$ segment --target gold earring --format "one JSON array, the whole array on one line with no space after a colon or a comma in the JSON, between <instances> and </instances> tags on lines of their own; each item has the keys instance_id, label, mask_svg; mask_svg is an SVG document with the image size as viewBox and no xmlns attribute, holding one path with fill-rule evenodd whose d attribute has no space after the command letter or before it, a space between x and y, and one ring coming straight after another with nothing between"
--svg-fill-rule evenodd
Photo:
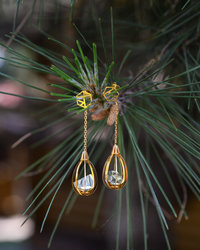
<instances>
[{"instance_id":1,"label":"gold earring","mask_svg":"<svg viewBox=\"0 0 200 250\"><path fill-rule=\"evenodd\" d=\"M115 83L113 83L111 87L106 87L103 93L104 96L107 101L110 101L115 102L115 130L114 145L111 154L106 161L103 169L102 176L103 181L106 187L111 188L109 189L117 190L123 187L126 183L128 178L128 174L127 167L125 161L121 155L120 152L119 148L117 144L118 124L118 98L119 94L117 90L120 87ZM114 161L114 164L111 163Z\"/></svg>"},{"instance_id":2,"label":"gold earring","mask_svg":"<svg viewBox=\"0 0 200 250\"><path fill-rule=\"evenodd\" d=\"M97 176L96 171L92 163L90 162L89 157L87 151L87 110L85 110L84 113L84 149L82 153L81 158L79 162L75 168L73 172L72 179L72 186L76 193L83 196L88 196L92 194L93 194L96 189L97 185ZM77 100L77 105L85 109L89 107L89 106L92 102L92 95L88 92L86 91L82 91L76 96Z\"/></svg>"}]
</instances>

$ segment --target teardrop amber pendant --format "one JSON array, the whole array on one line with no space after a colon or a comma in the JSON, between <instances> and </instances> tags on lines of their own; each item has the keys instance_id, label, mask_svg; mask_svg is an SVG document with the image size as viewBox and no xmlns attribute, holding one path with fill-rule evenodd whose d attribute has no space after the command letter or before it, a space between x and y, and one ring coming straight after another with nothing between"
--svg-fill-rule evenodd
<instances>
[{"instance_id":1,"label":"teardrop amber pendant","mask_svg":"<svg viewBox=\"0 0 200 250\"><path fill-rule=\"evenodd\" d=\"M96 189L97 185L97 176L96 171L93 165L89 160L89 159L88 155L86 151L83 151L82 154L81 158L79 162L75 168L73 172L72 181L72 186L76 193L83 196L89 196L89 195L93 194Z\"/></svg>"},{"instance_id":2,"label":"teardrop amber pendant","mask_svg":"<svg viewBox=\"0 0 200 250\"><path fill-rule=\"evenodd\" d=\"M117 144L116 143L113 147L113 149L111 155L110 155L105 163L103 170L102 177L104 183L106 187L111 188L109 189L117 190L121 188L126 184L128 177L128 173L126 164L123 158L120 153L119 148ZM114 160L114 165L113 163Z\"/></svg>"}]
</instances>

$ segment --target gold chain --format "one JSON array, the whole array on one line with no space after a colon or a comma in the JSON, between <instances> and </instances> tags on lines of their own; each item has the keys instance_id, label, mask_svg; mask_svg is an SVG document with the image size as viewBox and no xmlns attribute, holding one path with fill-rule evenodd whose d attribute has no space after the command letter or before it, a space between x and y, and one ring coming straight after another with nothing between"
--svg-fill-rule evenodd
<instances>
[{"instance_id":1,"label":"gold chain","mask_svg":"<svg viewBox=\"0 0 200 250\"><path fill-rule=\"evenodd\" d=\"M116 100L115 105L115 134L114 143L117 144L117 140L118 128L118 103Z\"/></svg>"},{"instance_id":2,"label":"gold chain","mask_svg":"<svg viewBox=\"0 0 200 250\"><path fill-rule=\"evenodd\" d=\"M84 113L84 151L87 151L87 110L85 110Z\"/></svg>"}]
</instances>

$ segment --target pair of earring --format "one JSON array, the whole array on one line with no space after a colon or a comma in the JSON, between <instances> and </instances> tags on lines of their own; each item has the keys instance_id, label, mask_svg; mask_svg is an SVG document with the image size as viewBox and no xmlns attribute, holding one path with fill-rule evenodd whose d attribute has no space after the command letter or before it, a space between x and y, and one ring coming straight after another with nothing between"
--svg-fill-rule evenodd
<instances>
[{"instance_id":1,"label":"pair of earring","mask_svg":"<svg viewBox=\"0 0 200 250\"><path fill-rule=\"evenodd\" d=\"M110 87L106 87L103 93L104 97L107 101L115 102L115 128L114 145L111 154L106 161L103 169L102 176L103 182L107 188L117 190L121 188L126 184L128 176L127 166L122 156L121 156L119 148L117 143L118 123L118 98L119 94L117 90L119 86L115 83ZM75 168L73 172L72 179L72 186L76 193L83 196L88 196L94 193L97 187L97 176L96 171L93 165L90 161L87 151L87 109L84 112L84 149L82 153L81 158L79 162ZM77 100L77 104L83 108L87 108L92 102L92 95L86 91L82 91L76 96Z\"/></svg>"}]
</instances>

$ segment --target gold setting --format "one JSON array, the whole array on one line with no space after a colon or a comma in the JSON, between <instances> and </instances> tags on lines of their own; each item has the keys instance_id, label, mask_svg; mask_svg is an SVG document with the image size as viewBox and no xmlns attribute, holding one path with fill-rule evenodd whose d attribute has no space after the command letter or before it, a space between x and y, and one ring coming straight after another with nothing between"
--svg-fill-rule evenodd
<instances>
[{"instance_id":1,"label":"gold setting","mask_svg":"<svg viewBox=\"0 0 200 250\"><path fill-rule=\"evenodd\" d=\"M97 185L97 176L96 171L93 165L89 160L89 157L87 152L83 150L81 158L79 162L75 168L73 172L72 179L72 186L75 192L82 196L88 196L94 193L96 189ZM88 189L87 184L87 176L90 176L88 175L87 174L87 168L89 168L90 174L93 181L92 182L90 187ZM83 176L82 178L84 183L81 188L78 182L79 179L82 171L82 167L83 169Z\"/></svg>"},{"instance_id":2,"label":"gold setting","mask_svg":"<svg viewBox=\"0 0 200 250\"><path fill-rule=\"evenodd\" d=\"M87 151L87 110L85 110L84 113L84 150L82 153L81 158L74 170L73 172L72 179L72 186L75 192L82 196L88 196L92 194L93 194L96 189L97 185L97 176L96 171L92 163L90 162L89 157ZM82 91L76 96L77 100L77 105L83 108L87 108L92 102L92 95L86 91Z\"/></svg>"},{"instance_id":3,"label":"gold setting","mask_svg":"<svg viewBox=\"0 0 200 250\"><path fill-rule=\"evenodd\" d=\"M85 91L81 91L80 93L76 95L77 101L77 105L85 109L86 108L90 106L92 102L92 96L89 92Z\"/></svg>"},{"instance_id":4,"label":"gold setting","mask_svg":"<svg viewBox=\"0 0 200 250\"><path fill-rule=\"evenodd\" d=\"M122 188L126 183L128 178L128 174L127 167L125 161L121 155L117 144L116 143L113 147L111 155L110 155L105 163L102 174L102 178L105 185L107 187L111 189L117 190ZM110 170L111 172L111 163L113 159L114 161L114 169L115 173L119 173L119 169L121 170L120 178L120 182L118 181L117 183L117 179L116 177L114 182L110 180L109 175ZM120 167L117 163L117 158L118 158L120 165Z\"/></svg>"},{"instance_id":5,"label":"gold setting","mask_svg":"<svg viewBox=\"0 0 200 250\"><path fill-rule=\"evenodd\" d=\"M104 89L103 95L107 102L108 101L116 102L119 96L119 94L116 90L120 87L115 83L113 83L112 86L109 87L109 86ZM117 92L114 92L115 91Z\"/></svg>"},{"instance_id":6,"label":"gold setting","mask_svg":"<svg viewBox=\"0 0 200 250\"><path fill-rule=\"evenodd\" d=\"M118 89L120 87L115 83L113 83L111 87L106 87L103 93L106 100L109 101L115 101L115 127L114 144L111 155L108 158L105 163L102 174L102 178L105 185L107 187L111 189L116 190L121 189L126 183L128 179L128 174L127 167L125 161L121 155L120 152L119 148L117 144L118 126L118 113L119 109L118 104L118 99L119 93L117 92L112 93L113 91ZM114 159L114 165L111 164Z\"/></svg>"}]
</instances>

